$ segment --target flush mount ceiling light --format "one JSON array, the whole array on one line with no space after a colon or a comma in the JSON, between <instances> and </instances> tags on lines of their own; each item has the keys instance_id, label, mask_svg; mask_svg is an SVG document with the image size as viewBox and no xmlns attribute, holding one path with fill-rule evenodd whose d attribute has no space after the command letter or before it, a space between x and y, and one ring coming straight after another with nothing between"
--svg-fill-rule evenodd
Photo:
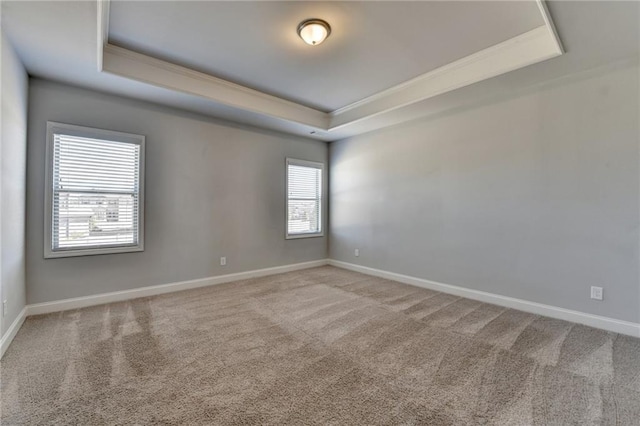
<instances>
[{"instance_id":1,"label":"flush mount ceiling light","mask_svg":"<svg viewBox=\"0 0 640 426\"><path fill-rule=\"evenodd\" d=\"M319 19L309 19L300 23L297 29L298 34L308 45L319 45L331 34L331 28L326 21Z\"/></svg>"}]
</instances>

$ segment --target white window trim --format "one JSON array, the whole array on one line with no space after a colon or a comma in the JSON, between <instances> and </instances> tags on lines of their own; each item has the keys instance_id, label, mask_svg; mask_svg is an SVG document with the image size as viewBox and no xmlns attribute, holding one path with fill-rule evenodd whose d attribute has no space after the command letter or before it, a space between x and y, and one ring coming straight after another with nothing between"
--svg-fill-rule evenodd
<instances>
[{"instance_id":1,"label":"white window trim","mask_svg":"<svg viewBox=\"0 0 640 426\"><path fill-rule=\"evenodd\" d=\"M145 185L144 181L145 173L145 136L108 130L80 126L48 121L47 128L45 191L44 240L44 258L57 258L135 252L144 251L144 191ZM57 132L69 135L128 143L140 145L139 186L138 225L138 244L99 248L77 248L58 250L52 250L53 210L53 152L54 136Z\"/></svg>"},{"instance_id":2,"label":"white window trim","mask_svg":"<svg viewBox=\"0 0 640 426\"><path fill-rule=\"evenodd\" d=\"M324 237L325 235L323 219L324 220L324 198L325 187L324 183L325 179L325 165L323 163L297 159L286 157L285 176L285 239L289 240L294 239ZM322 178L321 191L320 195L319 220L320 232L308 233L303 233L289 234L288 229L288 215L288 205L289 197L288 193L289 173L289 165L295 165L305 167L317 168L321 170Z\"/></svg>"}]
</instances>

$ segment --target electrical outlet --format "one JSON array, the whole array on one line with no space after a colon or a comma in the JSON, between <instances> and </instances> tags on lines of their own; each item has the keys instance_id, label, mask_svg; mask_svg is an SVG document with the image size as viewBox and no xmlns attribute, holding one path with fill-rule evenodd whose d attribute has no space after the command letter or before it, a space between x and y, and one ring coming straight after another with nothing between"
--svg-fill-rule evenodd
<instances>
[{"instance_id":1,"label":"electrical outlet","mask_svg":"<svg viewBox=\"0 0 640 426\"><path fill-rule=\"evenodd\" d=\"M2 304L2 315L3 317L6 316L8 305L7 300L4 300Z\"/></svg>"},{"instance_id":2,"label":"electrical outlet","mask_svg":"<svg viewBox=\"0 0 640 426\"><path fill-rule=\"evenodd\" d=\"M360 254L359 249L356 248L354 251L355 256L358 257L359 257Z\"/></svg>"},{"instance_id":3,"label":"electrical outlet","mask_svg":"<svg viewBox=\"0 0 640 426\"><path fill-rule=\"evenodd\" d=\"M220 260L220 264L221 266L225 266L226 264L226 257L221 257Z\"/></svg>"},{"instance_id":4,"label":"electrical outlet","mask_svg":"<svg viewBox=\"0 0 640 426\"><path fill-rule=\"evenodd\" d=\"M591 289L591 299L599 300L603 300L603 289L602 287L598 287L592 286Z\"/></svg>"}]
</instances>

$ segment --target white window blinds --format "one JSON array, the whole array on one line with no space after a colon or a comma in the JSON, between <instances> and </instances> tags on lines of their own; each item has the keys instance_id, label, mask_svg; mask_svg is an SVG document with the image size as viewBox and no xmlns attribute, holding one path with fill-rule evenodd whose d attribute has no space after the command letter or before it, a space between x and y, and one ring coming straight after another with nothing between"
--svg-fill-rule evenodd
<instances>
[{"instance_id":1,"label":"white window blinds","mask_svg":"<svg viewBox=\"0 0 640 426\"><path fill-rule=\"evenodd\" d=\"M317 236L322 235L322 182L323 164L301 160L287 159L287 238L296 238L308 236Z\"/></svg>"},{"instance_id":2,"label":"white window blinds","mask_svg":"<svg viewBox=\"0 0 640 426\"><path fill-rule=\"evenodd\" d=\"M76 255L137 251L142 249L142 179L143 137L58 124L50 132L51 171L50 202L50 234L49 257Z\"/></svg>"}]
</instances>

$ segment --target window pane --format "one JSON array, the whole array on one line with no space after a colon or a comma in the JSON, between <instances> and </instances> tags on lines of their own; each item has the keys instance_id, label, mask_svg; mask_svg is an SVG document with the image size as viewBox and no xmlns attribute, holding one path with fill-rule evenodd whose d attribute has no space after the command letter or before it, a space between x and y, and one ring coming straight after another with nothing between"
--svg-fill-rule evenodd
<instances>
[{"instance_id":1,"label":"window pane","mask_svg":"<svg viewBox=\"0 0 640 426\"><path fill-rule=\"evenodd\" d=\"M138 187L138 167L140 146L128 143L110 142L64 135L55 135L54 144L54 190L81 190L135 192Z\"/></svg>"},{"instance_id":2,"label":"window pane","mask_svg":"<svg viewBox=\"0 0 640 426\"><path fill-rule=\"evenodd\" d=\"M305 233L316 233L320 231L319 223L320 211L320 202L313 200L288 200L288 234Z\"/></svg>"},{"instance_id":3,"label":"window pane","mask_svg":"<svg viewBox=\"0 0 640 426\"><path fill-rule=\"evenodd\" d=\"M288 193L290 198L302 198L315 199L319 198L321 181L321 170L316 168L306 167L294 165L289 165L288 173L289 179Z\"/></svg>"},{"instance_id":4,"label":"window pane","mask_svg":"<svg viewBox=\"0 0 640 426\"><path fill-rule=\"evenodd\" d=\"M321 198L322 190L322 165L298 160L288 160L287 173L288 178L287 183L287 235L321 234L321 208L322 202Z\"/></svg>"},{"instance_id":5,"label":"window pane","mask_svg":"<svg viewBox=\"0 0 640 426\"><path fill-rule=\"evenodd\" d=\"M106 246L137 244L137 197L129 194L93 194L60 192L54 195L54 237L54 247L59 248Z\"/></svg>"},{"instance_id":6,"label":"window pane","mask_svg":"<svg viewBox=\"0 0 640 426\"><path fill-rule=\"evenodd\" d=\"M134 246L139 245L140 227L140 174L141 144L78 136L75 130L73 135L54 132L52 136L52 189L51 248L54 252L75 249L87 249ZM100 130L81 128L94 134Z\"/></svg>"}]
</instances>

